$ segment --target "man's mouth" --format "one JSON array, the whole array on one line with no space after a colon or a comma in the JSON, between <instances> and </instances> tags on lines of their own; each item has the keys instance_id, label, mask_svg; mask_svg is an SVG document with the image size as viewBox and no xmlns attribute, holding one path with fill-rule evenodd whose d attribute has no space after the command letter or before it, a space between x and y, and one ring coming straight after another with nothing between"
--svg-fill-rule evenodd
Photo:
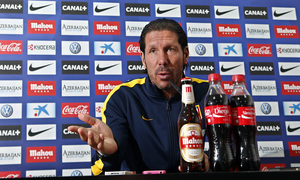
<instances>
[{"instance_id":1,"label":"man's mouth","mask_svg":"<svg viewBox=\"0 0 300 180\"><path fill-rule=\"evenodd\" d=\"M160 79L163 80L169 80L171 76L171 73L169 72L160 72L157 74Z\"/></svg>"}]
</instances>

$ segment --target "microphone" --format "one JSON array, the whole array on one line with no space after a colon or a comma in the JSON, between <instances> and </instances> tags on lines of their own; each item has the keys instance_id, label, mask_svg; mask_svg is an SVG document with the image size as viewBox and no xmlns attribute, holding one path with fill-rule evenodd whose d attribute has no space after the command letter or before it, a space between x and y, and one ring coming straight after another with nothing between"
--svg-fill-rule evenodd
<instances>
[{"instance_id":1,"label":"microphone","mask_svg":"<svg viewBox=\"0 0 300 180\"><path fill-rule=\"evenodd\" d=\"M173 80L171 80L169 81L173 88L181 95L181 89L175 84Z\"/></svg>"}]
</instances>

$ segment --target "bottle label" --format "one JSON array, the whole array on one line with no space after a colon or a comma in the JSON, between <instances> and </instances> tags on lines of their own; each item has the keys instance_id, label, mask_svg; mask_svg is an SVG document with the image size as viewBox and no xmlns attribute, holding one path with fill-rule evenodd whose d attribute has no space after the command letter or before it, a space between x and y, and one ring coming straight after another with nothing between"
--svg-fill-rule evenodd
<instances>
[{"instance_id":1,"label":"bottle label","mask_svg":"<svg viewBox=\"0 0 300 180\"><path fill-rule=\"evenodd\" d=\"M233 125L237 126L240 125L256 125L256 121L255 108L253 107L234 107L236 108L232 108L232 117Z\"/></svg>"},{"instance_id":2,"label":"bottle label","mask_svg":"<svg viewBox=\"0 0 300 180\"><path fill-rule=\"evenodd\" d=\"M231 110L229 105L216 105L212 106L209 106L205 107L205 113L206 121L207 125L218 124L226 124L226 123L230 124L232 123L231 118Z\"/></svg>"},{"instance_id":3,"label":"bottle label","mask_svg":"<svg viewBox=\"0 0 300 180\"><path fill-rule=\"evenodd\" d=\"M187 162L191 163L196 162L200 162L203 160L204 154L204 148L203 143L202 130L199 124L195 123L187 123L181 127L179 135L180 152L183 159Z\"/></svg>"},{"instance_id":4,"label":"bottle label","mask_svg":"<svg viewBox=\"0 0 300 180\"><path fill-rule=\"evenodd\" d=\"M182 102L186 104L191 104L195 103L193 88L193 85L191 84L183 84L182 87Z\"/></svg>"}]
</instances>

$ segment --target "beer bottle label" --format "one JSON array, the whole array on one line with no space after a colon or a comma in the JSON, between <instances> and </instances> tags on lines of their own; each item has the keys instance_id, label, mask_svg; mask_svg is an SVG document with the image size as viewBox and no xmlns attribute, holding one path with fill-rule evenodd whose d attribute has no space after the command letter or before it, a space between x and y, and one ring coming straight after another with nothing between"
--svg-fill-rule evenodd
<instances>
[{"instance_id":1,"label":"beer bottle label","mask_svg":"<svg viewBox=\"0 0 300 180\"><path fill-rule=\"evenodd\" d=\"M209 106L205 107L205 113L206 121L207 125L218 124L224 124L228 123L231 124L231 113L230 106L228 105L215 105L213 106Z\"/></svg>"},{"instance_id":2,"label":"beer bottle label","mask_svg":"<svg viewBox=\"0 0 300 180\"><path fill-rule=\"evenodd\" d=\"M185 124L181 127L179 136L180 152L183 159L187 162L191 163L196 162L200 162L203 160L204 154L203 138L201 133L202 131L200 125L196 123L188 123L186 124Z\"/></svg>"},{"instance_id":3,"label":"beer bottle label","mask_svg":"<svg viewBox=\"0 0 300 180\"><path fill-rule=\"evenodd\" d=\"M182 102L186 104L191 104L195 103L193 88L193 85L191 84L183 84L182 87Z\"/></svg>"},{"instance_id":4,"label":"beer bottle label","mask_svg":"<svg viewBox=\"0 0 300 180\"><path fill-rule=\"evenodd\" d=\"M236 108L232 108L232 117L233 125L237 126L240 125L256 125L256 121L255 108L253 107L234 107Z\"/></svg>"}]
</instances>

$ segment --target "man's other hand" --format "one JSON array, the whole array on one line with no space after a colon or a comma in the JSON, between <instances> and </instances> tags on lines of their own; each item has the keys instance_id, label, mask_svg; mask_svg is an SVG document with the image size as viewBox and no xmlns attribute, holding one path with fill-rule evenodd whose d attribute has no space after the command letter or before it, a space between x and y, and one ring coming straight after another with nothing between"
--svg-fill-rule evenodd
<instances>
[{"instance_id":1,"label":"man's other hand","mask_svg":"<svg viewBox=\"0 0 300 180\"><path fill-rule=\"evenodd\" d=\"M86 142L95 150L103 154L107 154L108 155L112 154L116 152L118 148L112 132L108 125L102 122L101 120L97 119L85 114L79 114L78 117L80 120L92 126L90 127L92 128L86 128L79 126L69 126L68 129L69 130L78 134L82 140Z\"/></svg>"}]
</instances>

